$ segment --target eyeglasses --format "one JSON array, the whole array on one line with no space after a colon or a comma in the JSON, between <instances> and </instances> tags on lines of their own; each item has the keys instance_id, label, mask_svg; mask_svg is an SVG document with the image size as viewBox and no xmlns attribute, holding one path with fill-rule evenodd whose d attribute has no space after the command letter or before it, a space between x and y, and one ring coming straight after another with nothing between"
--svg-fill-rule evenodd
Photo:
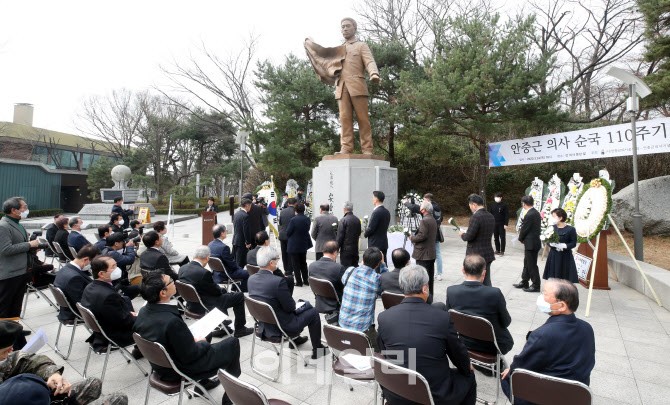
<instances>
[{"instance_id":1,"label":"eyeglasses","mask_svg":"<svg viewBox=\"0 0 670 405\"><path fill-rule=\"evenodd\" d=\"M165 291L169 286L169 285L174 283L174 281L171 277L170 280L165 286L164 289Z\"/></svg>"}]
</instances>

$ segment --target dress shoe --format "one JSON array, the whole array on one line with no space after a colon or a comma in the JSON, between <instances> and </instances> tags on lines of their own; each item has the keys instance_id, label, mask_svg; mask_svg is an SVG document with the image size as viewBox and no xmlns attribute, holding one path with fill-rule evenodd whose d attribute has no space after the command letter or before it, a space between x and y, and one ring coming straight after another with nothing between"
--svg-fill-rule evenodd
<instances>
[{"instance_id":1,"label":"dress shoe","mask_svg":"<svg viewBox=\"0 0 670 405\"><path fill-rule=\"evenodd\" d=\"M328 347L326 346L321 345L320 347L313 348L312 350L312 354L311 358L315 360L323 356L327 353Z\"/></svg>"},{"instance_id":2,"label":"dress shoe","mask_svg":"<svg viewBox=\"0 0 670 405\"><path fill-rule=\"evenodd\" d=\"M293 341L297 347L298 346L301 345L307 342L308 341L308 337L306 336L300 336L298 337L293 339ZM289 341L288 343L290 347L291 346L291 342Z\"/></svg>"},{"instance_id":3,"label":"dress shoe","mask_svg":"<svg viewBox=\"0 0 670 405\"><path fill-rule=\"evenodd\" d=\"M494 253L495 255L499 255L502 253L499 251L495 251Z\"/></svg>"},{"instance_id":4,"label":"dress shoe","mask_svg":"<svg viewBox=\"0 0 670 405\"><path fill-rule=\"evenodd\" d=\"M522 282L515 284L513 284L513 287L518 288L524 288L522 289L528 288L528 284L526 284Z\"/></svg>"},{"instance_id":5,"label":"dress shoe","mask_svg":"<svg viewBox=\"0 0 670 405\"><path fill-rule=\"evenodd\" d=\"M225 327L223 328L217 329L211 332L211 336L217 338L222 338L227 336L228 334L224 328L227 328L227 327L223 326Z\"/></svg>"},{"instance_id":6,"label":"dress shoe","mask_svg":"<svg viewBox=\"0 0 670 405\"><path fill-rule=\"evenodd\" d=\"M144 357L140 350L136 347L135 346L131 353L131 354L135 360L140 359Z\"/></svg>"},{"instance_id":7,"label":"dress shoe","mask_svg":"<svg viewBox=\"0 0 670 405\"><path fill-rule=\"evenodd\" d=\"M524 288L523 291L528 292L540 292L540 287L538 286L529 286L531 287Z\"/></svg>"},{"instance_id":8,"label":"dress shoe","mask_svg":"<svg viewBox=\"0 0 670 405\"><path fill-rule=\"evenodd\" d=\"M303 287L303 284L301 283L297 283L296 282L295 287Z\"/></svg>"},{"instance_id":9,"label":"dress shoe","mask_svg":"<svg viewBox=\"0 0 670 405\"><path fill-rule=\"evenodd\" d=\"M204 379L197 382L204 387L207 391L214 389L219 386L220 383L218 379ZM204 394L196 385L195 390L198 394L202 395Z\"/></svg>"},{"instance_id":10,"label":"dress shoe","mask_svg":"<svg viewBox=\"0 0 670 405\"><path fill-rule=\"evenodd\" d=\"M235 330L234 337L236 337L238 338L250 335L255 331L253 330L255 329L251 328L244 327L238 330Z\"/></svg>"},{"instance_id":11,"label":"dress shoe","mask_svg":"<svg viewBox=\"0 0 670 405\"><path fill-rule=\"evenodd\" d=\"M504 252L500 252L499 254L500 256L504 256L506 254Z\"/></svg>"}]
</instances>

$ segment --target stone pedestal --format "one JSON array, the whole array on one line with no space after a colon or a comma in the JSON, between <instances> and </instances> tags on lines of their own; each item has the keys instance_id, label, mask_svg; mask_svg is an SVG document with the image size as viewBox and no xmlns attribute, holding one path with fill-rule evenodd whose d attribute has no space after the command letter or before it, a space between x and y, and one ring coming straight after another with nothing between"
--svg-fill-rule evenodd
<instances>
[{"instance_id":1,"label":"stone pedestal","mask_svg":"<svg viewBox=\"0 0 670 405\"><path fill-rule=\"evenodd\" d=\"M398 197L398 186L397 169L390 167L390 163L380 156L350 154L325 156L318 167L314 168L312 176L314 217L319 216L319 204L329 203L333 208L332 212L340 220L343 215L343 206L346 201L351 201L354 207L353 211L356 216L362 220L366 214L369 217L374 207L372 201L372 192L376 190L383 191L385 195L384 205L391 214L391 224L396 224L396 215L395 211Z\"/></svg>"},{"instance_id":2,"label":"stone pedestal","mask_svg":"<svg viewBox=\"0 0 670 405\"><path fill-rule=\"evenodd\" d=\"M113 204L105 203L95 203L93 204L85 204L83 208L79 212L77 216L90 223L100 223L100 224L109 222ZM152 204L148 203L127 204L125 203L121 205L123 209L129 209L132 205L136 206L135 215L138 215L140 207L148 207L152 218L155 217L156 211Z\"/></svg>"}]
</instances>

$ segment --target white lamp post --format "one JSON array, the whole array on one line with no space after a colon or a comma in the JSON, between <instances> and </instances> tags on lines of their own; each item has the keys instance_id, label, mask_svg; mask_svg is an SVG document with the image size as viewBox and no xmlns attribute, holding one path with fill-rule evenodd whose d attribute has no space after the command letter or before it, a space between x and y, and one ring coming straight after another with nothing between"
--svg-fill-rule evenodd
<instances>
[{"instance_id":1,"label":"white lamp post","mask_svg":"<svg viewBox=\"0 0 670 405\"><path fill-rule=\"evenodd\" d=\"M246 150L246 144L249 134L247 130L240 129L237 133L235 143L239 145L241 153L240 162L240 169L241 173L240 174L239 192L240 202L242 198L243 188L243 165L244 153Z\"/></svg>"},{"instance_id":2,"label":"white lamp post","mask_svg":"<svg viewBox=\"0 0 670 405\"><path fill-rule=\"evenodd\" d=\"M643 235L642 216L639 209L639 197L638 178L637 155L636 128L636 114L639 110L639 104L637 96L644 98L652 93L651 89L640 79L631 73L615 67L611 67L607 73L607 75L611 76L627 84L629 88L629 97L627 101L627 109L631 114L632 138L633 165L634 187L635 211L633 215L634 241L634 246L635 256L638 261L643 261Z\"/></svg>"}]
</instances>

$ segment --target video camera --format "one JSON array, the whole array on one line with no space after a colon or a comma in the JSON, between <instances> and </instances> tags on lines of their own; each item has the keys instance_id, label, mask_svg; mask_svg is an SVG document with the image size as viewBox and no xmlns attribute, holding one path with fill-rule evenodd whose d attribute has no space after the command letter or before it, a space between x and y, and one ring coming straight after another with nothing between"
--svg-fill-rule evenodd
<instances>
[{"instance_id":1,"label":"video camera","mask_svg":"<svg viewBox=\"0 0 670 405\"><path fill-rule=\"evenodd\" d=\"M263 207L267 207L267 204L264 198L262 197L257 197L256 200L256 204Z\"/></svg>"},{"instance_id":2,"label":"video camera","mask_svg":"<svg viewBox=\"0 0 670 405\"><path fill-rule=\"evenodd\" d=\"M37 237L42 236L43 232L41 230L37 231L33 231L28 241L32 241L37 239ZM35 248L32 249L37 250L44 250L48 248L50 248L49 247L48 243L41 243Z\"/></svg>"}]
</instances>

